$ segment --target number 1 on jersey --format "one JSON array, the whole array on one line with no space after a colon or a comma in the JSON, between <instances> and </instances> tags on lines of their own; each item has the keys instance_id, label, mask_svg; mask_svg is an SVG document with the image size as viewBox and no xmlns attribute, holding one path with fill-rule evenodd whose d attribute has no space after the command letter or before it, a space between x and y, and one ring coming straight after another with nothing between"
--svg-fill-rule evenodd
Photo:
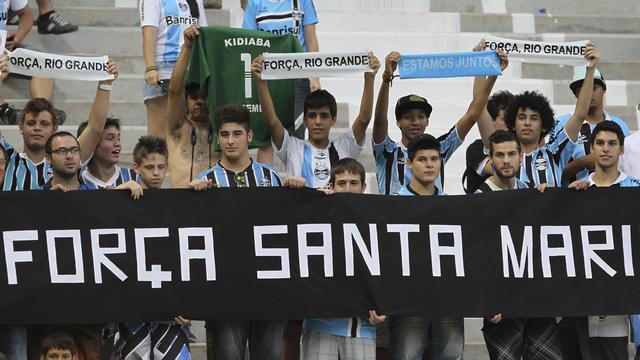
<instances>
[{"instance_id":1,"label":"number 1 on jersey","mask_svg":"<svg viewBox=\"0 0 640 360\"><path fill-rule=\"evenodd\" d=\"M247 53L241 53L241 60L244 64L244 74L245 94L245 98L252 98L252 80L251 65L252 61L251 54Z\"/></svg>"}]
</instances>

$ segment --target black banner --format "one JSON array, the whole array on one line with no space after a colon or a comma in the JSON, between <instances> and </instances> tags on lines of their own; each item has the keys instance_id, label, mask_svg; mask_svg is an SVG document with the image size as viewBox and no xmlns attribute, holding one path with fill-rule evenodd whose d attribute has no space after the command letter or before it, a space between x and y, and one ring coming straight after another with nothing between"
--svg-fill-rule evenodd
<instances>
[{"instance_id":1,"label":"black banner","mask_svg":"<svg viewBox=\"0 0 640 360\"><path fill-rule=\"evenodd\" d=\"M132 200L126 191L24 192L0 193L0 323L56 323L125 321L169 319L178 314L194 319L259 319L364 316L373 307L383 314L422 313L429 316L485 316L501 312L505 316L535 316L639 313L640 309L640 190L628 188L595 189L579 192L549 188L543 195L533 191L507 191L467 196L423 197L397 197L351 194L325 195L314 190L246 189L219 189L198 193L186 190L146 191L142 200Z\"/></svg>"}]
</instances>

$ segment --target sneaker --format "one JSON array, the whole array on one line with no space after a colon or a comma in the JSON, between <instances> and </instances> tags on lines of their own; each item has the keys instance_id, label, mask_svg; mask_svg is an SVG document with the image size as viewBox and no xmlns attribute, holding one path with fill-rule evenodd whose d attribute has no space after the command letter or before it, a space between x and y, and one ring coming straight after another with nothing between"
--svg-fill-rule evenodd
<instances>
[{"instance_id":1,"label":"sneaker","mask_svg":"<svg viewBox=\"0 0 640 360\"><path fill-rule=\"evenodd\" d=\"M64 124L65 121L67 116L65 111L58 109L54 109L54 113L56 121L56 123L58 126Z\"/></svg>"},{"instance_id":2,"label":"sneaker","mask_svg":"<svg viewBox=\"0 0 640 360\"><path fill-rule=\"evenodd\" d=\"M78 30L78 26L72 24L61 15L54 10L53 9L50 13L43 14L38 17L37 25L38 29L38 33L43 34L63 34L73 32Z\"/></svg>"},{"instance_id":3,"label":"sneaker","mask_svg":"<svg viewBox=\"0 0 640 360\"><path fill-rule=\"evenodd\" d=\"M0 105L0 124L9 125L16 125L18 122L18 112L13 105L7 103L3 103L5 104Z\"/></svg>"}]
</instances>

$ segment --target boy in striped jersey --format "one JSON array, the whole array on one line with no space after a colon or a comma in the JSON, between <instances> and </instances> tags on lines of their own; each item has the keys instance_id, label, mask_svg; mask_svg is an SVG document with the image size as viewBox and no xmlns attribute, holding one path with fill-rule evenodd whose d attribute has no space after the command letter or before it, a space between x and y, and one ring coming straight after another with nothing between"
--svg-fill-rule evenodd
<instances>
[{"instance_id":1,"label":"boy in striped jersey","mask_svg":"<svg viewBox=\"0 0 640 360\"><path fill-rule=\"evenodd\" d=\"M23 141L23 152L19 152L5 140L0 133L0 142L5 148L9 156L3 187L3 191L15 191L39 189L50 179L51 171L49 164L45 158L45 145L50 136L57 131L58 124L56 123L53 104L42 98L37 98L29 101L25 106L19 126ZM108 112L111 85L113 80L100 81L89 116L87 131L78 138L81 149L91 149L80 152L80 158L83 163L89 159L100 137ZM118 69L115 61L110 58L107 64L107 71L117 78Z\"/></svg>"},{"instance_id":2,"label":"boy in striped jersey","mask_svg":"<svg viewBox=\"0 0 640 360\"><path fill-rule=\"evenodd\" d=\"M263 116L272 137L272 142L276 154L286 166L288 175L303 177L309 186L315 188L326 188L329 184L330 170L333 163L342 158L357 158L363 148L367 128L371 119L373 103L373 87L376 73L380 65L378 60L373 53L369 53L369 61L370 67L373 71L364 73L364 86L359 113L349 130L336 139L330 140L330 130L336 124L337 108L336 100L327 90L317 90L311 93L305 98L303 113L304 121L309 134L308 140L301 140L288 133L276 113L267 83L261 77L263 62L262 56L257 57L252 64L252 69L257 81Z\"/></svg>"},{"instance_id":3,"label":"boy in striped jersey","mask_svg":"<svg viewBox=\"0 0 640 360\"><path fill-rule=\"evenodd\" d=\"M84 182L92 189L113 189L129 181L133 180L138 181L138 177L132 169L118 165L121 150L120 133L120 124L119 119L112 118L108 118L105 123L102 133L92 156L86 167L82 168L82 177ZM86 128L86 122L82 122L78 128L78 137L82 136Z\"/></svg>"},{"instance_id":4,"label":"boy in striped jersey","mask_svg":"<svg viewBox=\"0 0 640 360\"><path fill-rule=\"evenodd\" d=\"M197 178L189 184L192 189L199 191L219 187L278 187L283 185L276 171L266 165L255 162L249 155L249 144L253 135L250 125L249 114L248 110L240 104L227 104L218 109L215 116L218 141L221 151L221 157L217 164L211 168L200 173ZM281 355L281 350L284 332L287 320L278 321L241 321L207 322L207 331L211 332L215 359L236 360L244 360L246 344L248 340L252 359L279 360ZM299 183L297 187L305 186L303 182Z\"/></svg>"},{"instance_id":5,"label":"boy in striped jersey","mask_svg":"<svg viewBox=\"0 0 640 360\"><path fill-rule=\"evenodd\" d=\"M595 44L589 42L586 47L585 58L588 62L585 78L576 102L575 111L554 140L544 145L540 144L551 130L554 124L554 113L547 99L541 94L537 92L525 92L516 96L509 106L505 116L505 121L509 130L515 132L524 154L524 158L520 165L519 179L527 183L532 188L538 188L548 186L561 187L562 174L576 147L581 126L588 112L593 90L595 68L598 62L600 54Z\"/></svg>"},{"instance_id":6,"label":"boy in striped jersey","mask_svg":"<svg viewBox=\"0 0 640 360\"><path fill-rule=\"evenodd\" d=\"M391 354L393 359L422 360L423 352L428 348L430 359L461 359L464 345L464 327L463 318L450 318L428 319L418 316L392 316L389 323ZM407 148L408 156L408 165L413 174L410 183L401 188L396 194L402 196L441 196L446 195L436 185L436 180L440 174L442 162L441 153L441 144L436 138L428 134L418 134L409 141Z\"/></svg>"},{"instance_id":7,"label":"boy in striped jersey","mask_svg":"<svg viewBox=\"0 0 640 360\"><path fill-rule=\"evenodd\" d=\"M560 329L564 359L607 359L624 360L628 359L628 347L629 325L627 316L613 316L601 315L599 316L589 316L586 320L582 318L563 318L559 325ZM574 182L570 185L575 188L584 189L595 187L640 187L640 180L630 177L619 170L619 163L620 157L624 152L624 143L625 137L623 129L614 121L606 120L597 124L590 135L590 152L595 159L595 170L586 181L580 180ZM633 315L631 320L637 319L637 315ZM634 332L640 331L635 325Z\"/></svg>"},{"instance_id":8,"label":"boy in striped jersey","mask_svg":"<svg viewBox=\"0 0 640 360\"><path fill-rule=\"evenodd\" d=\"M395 111L396 123L401 131L402 137L400 142L395 142L388 137L388 116L389 88L401 54L394 51L387 55L385 59L385 70L383 74L383 80L378 95L375 111L372 140L374 157L376 161L376 174L380 194L392 194L398 191L403 186L409 184L412 178L411 169L407 166L407 144L416 136L424 133L428 125L432 107L425 98L417 95L406 95L397 100ZM475 77L474 83L473 99L466 112L449 132L439 137L442 163L440 167L441 174L436 178L436 185L441 192L443 188L444 164L461 144L468 133L479 118L486 104L497 77ZM504 71L508 65L508 57L500 50L501 66ZM484 47L484 39L476 47ZM485 133L485 127L480 127L481 132Z\"/></svg>"}]
</instances>

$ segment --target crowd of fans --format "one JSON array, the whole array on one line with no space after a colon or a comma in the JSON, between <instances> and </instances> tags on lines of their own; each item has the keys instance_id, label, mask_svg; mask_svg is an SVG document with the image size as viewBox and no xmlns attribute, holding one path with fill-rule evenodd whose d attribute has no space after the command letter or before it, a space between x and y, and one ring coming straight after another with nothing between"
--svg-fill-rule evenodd
<instances>
[{"instance_id":1,"label":"crowd of fans","mask_svg":"<svg viewBox=\"0 0 640 360\"><path fill-rule=\"evenodd\" d=\"M445 165L476 124L482 137L468 147L464 184L466 193L524 189L543 192L546 187L567 187L582 191L594 187L640 187L640 133L631 134L625 121L604 111L606 81L597 67L600 55L597 45L589 43L584 55L589 64L576 72L569 88L577 98L574 112L557 118L547 98L537 90L514 94L502 90L491 95L497 76L474 78L473 97L465 113L448 132L436 138L426 132L433 107L423 95L400 94L395 106L395 120L402 138L390 139L388 111L391 86L401 54L395 51L388 54L381 65L374 53L368 56L372 72L365 72L360 110L350 129L336 138L330 135L337 116L336 98L321 87L318 78L301 80L295 85L302 121L294 132L283 128L265 80L261 78L263 57L255 58L250 69L257 81L263 118L272 137L272 146L260 149L256 161L248 155L252 135L248 110L240 104L226 104L217 109L208 109L206 92L197 84L184 82L193 43L206 21L201 0L189 0L176 11L189 20L170 26L163 15L172 1L146 0L140 2L145 68L144 100L147 110L148 136L141 137L133 150L133 168L120 166L121 130L118 119L108 117L111 86L119 74L116 60L109 58L107 71L116 78L99 82L87 121L81 123L76 134L57 130L66 117L51 104L52 80L32 78L32 98L20 112L4 102L0 107L0 118L4 123L18 126L23 137L22 152L0 135L0 185L4 191L126 189L136 201L144 197L144 190L168 187L207 191L219 187L285 186L290 188L313 187L330 195L337 192L365 192L366 169L356 160L366 146L366 131L373 117L372 150L375 160L378 192L383 195L414 196L444 196ZM386 316L371 309L368 318L308 319L301 321L207 321L207 342L210 359L244 359L247 344L252 359L300 359L324 359L461 359L464 346L463 318L428 319L418 316ZM122 359L190 359L189 342L193 340L188 319L178 316L153 322L101 325L0 326L0 352L9 359L98 359L104 353ZM491 359L628 359L629 318L625 316L590 316L571 318L510 318L498 314L484 319L483 335ZM318 22L312 0L274 1L249 0L242 27L270 31L292 26L305 51L319 51L314 25ZM50 1L39 0L38 32L58 34L78 29L53 10ZM7 50L20 45L34 22L26 0L10 0L19 30L8 37ZM287 177L281 177L272 165L274 152L286 167ZM0 60L2 80L11 72L6 53ZM374 84L382 66L381 84L374 107ZM503 71L508 65L508 56L499 51ZM483 40L473 50L484 50ZM170 186L164 179L170 173Z\"/></svg>"}]
</instances>

